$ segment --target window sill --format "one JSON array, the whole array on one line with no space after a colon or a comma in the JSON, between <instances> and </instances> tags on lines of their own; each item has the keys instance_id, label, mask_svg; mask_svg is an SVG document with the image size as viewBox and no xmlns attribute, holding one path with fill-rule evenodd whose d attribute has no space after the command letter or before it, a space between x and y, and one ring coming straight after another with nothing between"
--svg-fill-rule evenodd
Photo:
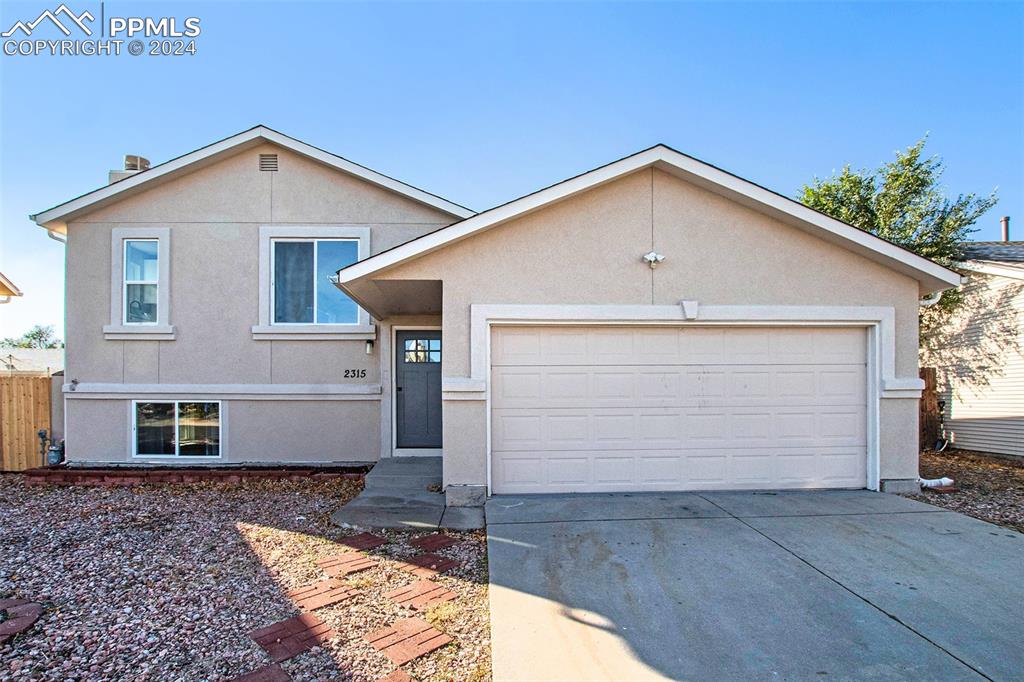
<instances>
[{"instance_id":1,"label":"window sill","mask_svg":"<svg viewBox=\"0 0 1024 682\"><path fill-rule=\"evenodd\" d=\"M108 340L175 340L176 332L174 325L156 325L107 325L103 327L104 338Z\"/></svg>"},{"instance_id":2,"label":"window sill","mask_svg":"<svg viewBox=\"0 0 1024 682\"><path fill-rule=\"evenodd\" d=\"M372 340L376 339L375 325L258 325L252 327L252 335L254 340Z\"/></svg>"}]
</instances>

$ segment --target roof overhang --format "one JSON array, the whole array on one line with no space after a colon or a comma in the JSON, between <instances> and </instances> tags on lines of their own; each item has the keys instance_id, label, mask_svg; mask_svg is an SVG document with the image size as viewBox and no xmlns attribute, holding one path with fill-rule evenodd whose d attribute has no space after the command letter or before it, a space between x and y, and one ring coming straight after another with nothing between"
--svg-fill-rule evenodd
<instances>
[{"instance_id":1,"label":"roof overhang","mask_svg":"<svg viewBox=\"0 0 1024 682\"><path fill-rule=\"evenodd\" d=\"M976 260L968 260L957 264L966 271L976 272L988 275L998 276L1021 280L1024 280L1024 264L1018 263L1009 263L992 261Z\"/></svg>"},{"instance_id":2,"label":"roof overhang","mask_svg":"<svg viewBox=\"0 0 1024 682\"><path fill-rule=\"evenodd\" d=\"M653 167L791 225L909 276L918 281L920 294L924 295L958 286L961 282L959 274L897 245L812 209L796 201L663 145L651 148L483 212L339 270L338 285L351 295L356 293L356 282L555 203L640 170Z\"/></svg>"},{"instance_id":3,"label":"roof overhang","mask_svg":"<svg viewBox=\"0 0 1024 682\"><path fill-rule=\"evenodd\" d=\"M461 219L474 215L473 211L464 207L276 131L260 125L123 179L36 214L29 216L35 223L53 232L66 233L66 223L77 215L96 209L217 162L247 149L266 143L272 143L396 193Z\"/></svg>"},{"instance_id":4,"label":"roof overhang","mask_svg":"<svg viewBox=\"0 0 1024 682\"><path fill-rule=\"evenodd\" d=\"M0 297L7 298L17 296L22 296L23 292L8 278L0 272Z\"/></svg>"}]
</instances>

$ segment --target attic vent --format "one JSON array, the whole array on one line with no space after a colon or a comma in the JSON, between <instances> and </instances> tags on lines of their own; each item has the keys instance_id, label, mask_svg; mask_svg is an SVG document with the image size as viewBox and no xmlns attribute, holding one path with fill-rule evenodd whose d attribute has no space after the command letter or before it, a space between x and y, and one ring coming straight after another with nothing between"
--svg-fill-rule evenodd
<instances>
[{"instance_id":1,"label":"attic vent","mask_svg":"<svg viewBox=\"0 0 1024 682\"><path fill-rule=\"evenodd\" d=\"M259 167L260 171L278 171L278 154L259 154Z\"/></svg>"}]
</instances>

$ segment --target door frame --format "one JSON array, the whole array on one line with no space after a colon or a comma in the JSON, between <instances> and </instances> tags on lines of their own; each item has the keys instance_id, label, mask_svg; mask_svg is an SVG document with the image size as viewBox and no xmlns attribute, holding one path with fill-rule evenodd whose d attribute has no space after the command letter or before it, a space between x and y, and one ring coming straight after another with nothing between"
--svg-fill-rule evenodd
<instances>
[{"instance_id":1,"label":"door frame","mask_svg":"<svg viewBox=\"0 0 1024 682\"><path fill-rule=\"evenodd\" d=\"M389 332L390 354L381 354L391 356L386 360L389 364L390 417L391 425L390 444L388 448L391 457L430 456L443 456L443 448L399 448L397 444L397 365L399 353L397 345L397 331L442 331L442 365L444 360L445 344L442 327L438 325L392 325Z\"/></svg>"}]
</instances>

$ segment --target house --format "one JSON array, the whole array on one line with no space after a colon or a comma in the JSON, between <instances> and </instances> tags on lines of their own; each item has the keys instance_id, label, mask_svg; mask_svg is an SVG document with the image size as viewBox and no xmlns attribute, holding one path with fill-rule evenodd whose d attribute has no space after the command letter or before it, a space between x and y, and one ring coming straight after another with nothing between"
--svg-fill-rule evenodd
<instances>
[{"instance_id":1,"label":"house","mask_svg":"<svg viewBox=\"0 0 1024 682\"><path fill-rule=\"evenodd\" d=\"M948 439L957 448L1024 457L1024 242L1003 240L998 242L972 242L964 246L963 261L958 265L967 273L962 288L963 302L949 323L945 325L924 362L935 366L940 396L945 401L944 420ZM1004 239L1008 237L1008 219L1004 218Z\"/></svg>"},{"instance_id":2,"label":"house","mask_svg":"<svg viewBox=\"0 0 1024 682\"><path fill-rule=\"evenodd\" d=\"M320 463L441 454L449 505L477 505L488 493L815 488L917 489L918 310L921 297L959 284L958 273L661 144L479 214L262 126L145 170L129 172L112 184L32 216L38 225L67 238L66 441L72 463Z\"/></svg>"},{"instance_id":3,"label":"house","mask_svg":"<svg viewBox=\"0 0 1024 682\"><path fill-rule=\"evenodd\" d=\"M24 295L13 282L0 272L0 304L10 303L13 297L18 297Z\"/></svg>"},{"instance_id":4,"label":"house","mask_svg":"<svg viewBox=\"0 0 1024 682\"><path fill-rule=\"evenodd\" d=\"M26 348L4 347L0 346L0 376L50 376L63 370L64 361L63 357L64 353L63 348Z\"/></svg>"}]
</instances>

